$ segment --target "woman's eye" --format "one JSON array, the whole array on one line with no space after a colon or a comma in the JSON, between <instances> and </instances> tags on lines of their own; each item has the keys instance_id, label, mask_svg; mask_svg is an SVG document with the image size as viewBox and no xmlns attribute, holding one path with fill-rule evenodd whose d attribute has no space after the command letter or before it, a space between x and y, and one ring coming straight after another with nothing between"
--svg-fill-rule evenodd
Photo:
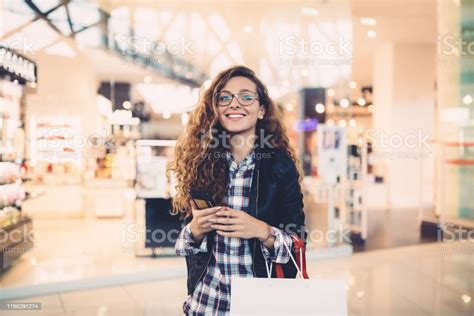
<instances>
[{"instance_id":1,"label":"woman's eye","mask_svg":"<svg viewBox=\"0 0 474 316\"><path fill-rule=\"evenodd\" d=\"M230 96L222 96L218 99L221 101L229 101L230 100Z\"/></svg>"},{"instance_id":2,"label":"woman's eye","mask_svg":"<svg viewBox=\"0 0 474 316\"><path fill-rule=\"evenodd\" d=\"M251 101L253 100L253 96L251 95L242 95L241 98L241 100L246 101Z\"/></svg>"}]
</instances>

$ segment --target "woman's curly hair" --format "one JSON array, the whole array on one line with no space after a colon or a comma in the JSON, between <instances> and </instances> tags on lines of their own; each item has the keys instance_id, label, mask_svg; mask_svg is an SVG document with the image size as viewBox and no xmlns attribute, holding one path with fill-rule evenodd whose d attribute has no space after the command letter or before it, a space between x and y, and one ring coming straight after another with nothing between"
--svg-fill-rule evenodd
<instances>
[{"instance_id":1,"label":"woman's curly hair","mask_svg":"<svg viewBox=\"0 0 474 316\"><path fill-rule=\"evenodd\" d=\"M223 201L227 191L228 173L228 164L227 159L218 159L225 156L226 150L223 145L216 141L224 130L219 122L215 96L226 84L232 77L245 77L255 83L260 104L264 106L266 111L263 119L257 121L256 134L271 135L269 141L273 148L282 150L288 154L296 164L301 177L301 168L295 154L289 142L282 119L281 111L270 98L267 89L251 69L244 66L234 66L218 74L207 89L202 92L198 105L190 114L189 120L184 132L177 141L174 158L168 165L168 172L173 171L176 181L176 195L173 200L172 214L181 213L182 217L188 216L192 213L189 193L190 189L209 192L215 201Z\"/></svg>"}]
</instances>

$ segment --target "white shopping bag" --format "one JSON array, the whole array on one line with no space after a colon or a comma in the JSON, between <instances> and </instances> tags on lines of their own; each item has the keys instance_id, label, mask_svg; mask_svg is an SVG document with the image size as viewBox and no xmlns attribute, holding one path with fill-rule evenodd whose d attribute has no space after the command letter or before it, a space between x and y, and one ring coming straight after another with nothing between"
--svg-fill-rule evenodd
<instances>
[{"instance_id":1,"label":"white shopping bag","mask_svg":"<svg viewBox=\"0 0 474 316\"><path fill-rule=\"evenodd\" d=\"M231 281L231 294L230 315L234 316L293 315L323 315L332 316L347 315L347 307L346 284L345 280L329 279L311 279L295 278L297 279L270 278L272 266L270 263L270 268L267 267L268 278L243 278L233 277ZM291 259L297 268L299 277L303 276L292 255Z\"/></svg>"}]
</instances>

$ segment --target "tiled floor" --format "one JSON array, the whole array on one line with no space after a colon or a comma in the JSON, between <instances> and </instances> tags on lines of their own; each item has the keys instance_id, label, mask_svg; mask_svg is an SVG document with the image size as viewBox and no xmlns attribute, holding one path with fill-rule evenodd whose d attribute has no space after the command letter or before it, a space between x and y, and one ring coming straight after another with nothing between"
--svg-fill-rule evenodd
<instances>
[{"instance_id":1,"label":"tiled floor","mask_svg":"<svg viewBox=\"0 0 474 316\"><path fill-rule=\"evenodd\" d=\"M474 242L457 242L446 244L434 243L361 253L357 253L351 257L309 262L309 272L311 277L346 278L348 285L348 308L351 315L474 315ZM16 302L42 302L42 311L24 312L3 311L2 316L16 315L178 315L185 296L185 278L178 278L172 280L124 285L115 287L56 294L47 296L22 299Z\"/></svg>"}]
</instances>

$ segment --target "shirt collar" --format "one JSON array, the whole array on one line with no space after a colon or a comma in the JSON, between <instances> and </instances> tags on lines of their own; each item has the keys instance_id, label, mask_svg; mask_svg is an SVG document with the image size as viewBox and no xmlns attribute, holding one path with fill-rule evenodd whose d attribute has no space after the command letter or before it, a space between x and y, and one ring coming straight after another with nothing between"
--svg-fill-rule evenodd
<instances>
[{"instance_id":1,"label":"shirt collar","mask_svg":"<svg viewBox=\"0 0 474 316\"><path fill-rule=\"evenodd\" d=\"M226 152L226 156L228 163L229 161L230 168L231 170L238 169L242 168L247 169L253 164L254 164L255 158L255 149L254 149L241 161L239 165L238 166L236 161L235 161L233 156L231 152Z\"/></svg>"}]
</instances>

